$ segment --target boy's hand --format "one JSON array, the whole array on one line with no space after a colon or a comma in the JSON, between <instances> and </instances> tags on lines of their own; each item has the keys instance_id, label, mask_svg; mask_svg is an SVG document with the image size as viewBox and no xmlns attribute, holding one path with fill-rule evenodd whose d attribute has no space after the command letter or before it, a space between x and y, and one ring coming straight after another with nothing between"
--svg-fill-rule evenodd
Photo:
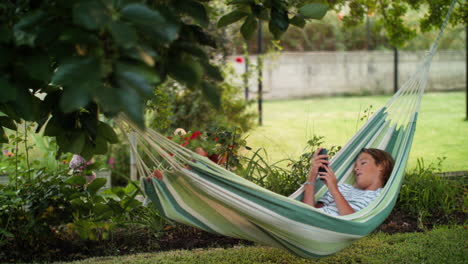
<instances>
[{"instance_id":1,"label":"boy's hand","mask_svg":"<svg viewBox=\"0 0 468 264\"><path fill-rule=\"evenodd\" d=\"M318 148L313 155L312 159L311 160L311 166L308 177L308 181L311 182L315 182L317 174L318 174L319 167L328 167L329 161L325 159L328 158L328 155L318 155L319 153L323 148Z\"/></svg>"},{"instance_id":2,"label":"boy's hand","mask_svg":"<svg viewBox=\"0 0 468 264\"><path fill-rule=\"evenodd\" d=\"M323 166L323 168L327 171L325 172L320 172L319 175L319 179L324 180L324 182L327 186L330 191L331 192L337 190L338 190L337 181L337 179L332 169L328 166Z\"/></svg>"}]
</instances>

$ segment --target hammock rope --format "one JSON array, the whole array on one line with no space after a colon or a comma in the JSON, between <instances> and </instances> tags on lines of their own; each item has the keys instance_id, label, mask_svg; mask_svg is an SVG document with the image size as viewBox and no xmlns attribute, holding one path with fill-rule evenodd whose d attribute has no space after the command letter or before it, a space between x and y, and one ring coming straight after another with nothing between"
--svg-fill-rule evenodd
<instances>
[{"instance_id":1,"label":"hammock rope","mask_svg":"<svg viewBox=\"0 0 468 264\"><path fill-rule=\"evenodd\" d=\"M141 130L124 116L118 124L123 133L130 131L134 133L139 149L131 143L131 149L136 158L137 168L140 175L150 176L155 169L164 169L164 178L143 177L141 181L146 194L156 208L167 218L214 233L248 240L284 249L305 258L326 256L337 252L377 228L389 215L396 201L402 182L414 134L421 101L427 82L431 62L457 0L453 0L437 37L417 69L385 106L375 112L368 120L331 160L330 165L335 172L339 183L353 183L353 163L360 150L365 147L372 147L386 150L395 158L395 165L388 181L381 193L369 206L355 213L344 216L331 216L301 202L303 194L303 186L288 197L277 194L256 185L214 163L207 158L199 155L181 146L152 129ZM326 186L320 181L317 185L316 200L326 192ZM146 153L145 157L141 156L140 151ZM144 160L148 161L154 166L149 166Z\"/></svg>"}]
</instances>

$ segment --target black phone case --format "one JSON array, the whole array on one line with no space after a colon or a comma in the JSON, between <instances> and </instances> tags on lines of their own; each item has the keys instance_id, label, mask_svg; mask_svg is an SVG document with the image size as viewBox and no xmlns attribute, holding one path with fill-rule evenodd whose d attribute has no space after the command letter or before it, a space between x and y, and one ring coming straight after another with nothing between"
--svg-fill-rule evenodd
<instances>
[{"instance_id":1,"label":"black phone case","mask_svg":"<svg viewBox=\"0 0 468 264\"><path fill-rule=\"evenodd\" d=\"M328 153L327 149L323 148L319 153L319 155L324 155L328 154ZM324 168L320 167L318 171L321 172L326 172L326 170ZM328 158L324 159L327 160L328 160Z\"/></svg>"}]
</instances>

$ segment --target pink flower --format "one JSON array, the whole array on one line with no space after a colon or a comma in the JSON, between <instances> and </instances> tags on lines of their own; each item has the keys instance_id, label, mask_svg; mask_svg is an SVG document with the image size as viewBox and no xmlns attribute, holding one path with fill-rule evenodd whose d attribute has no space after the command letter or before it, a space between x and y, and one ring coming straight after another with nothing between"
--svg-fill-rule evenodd
<instances>
[{"instance_id":1,"label":"pink flower","mask_svg":"<svg viewBox=\"0 0 468 264\"><path fill-rule=\"evenodd\" d=\"M109 164L111 168L114 168L115 160L113 157L110 157L108 161L108 165Z\"/></svg>"},{"instance_id":2,"label":"pink flower","mask_svg":"<svg viewBox=\"0 0 468 264\"><path fill-rule=\"evenodd\" d=\"M244 61L245 60L241 57L236 57L235 60L237 63L243 63Z\"/></svg>"},{"instance_id":3,"label":"pink flower","mask_svg":"<svg viewBox=\"0 0 468 264\"><path fill-rule=\"evenodd\" d=\"M77 169L82 166L86 164L86 160L82 157L78 155L73 155L73 156L69 164L69 167L72 169Z\"/></svg>"},{"instance_id":4,"label":"pink flower","mask_svg":"<svg viewBox=\"0 0 468 264\"><path fill-rule=\"evenodd\" d=\"M338 17L339 20L343 20L344 16L344 15L340 13L339 12Z\"/></svg>"}]
</instances>

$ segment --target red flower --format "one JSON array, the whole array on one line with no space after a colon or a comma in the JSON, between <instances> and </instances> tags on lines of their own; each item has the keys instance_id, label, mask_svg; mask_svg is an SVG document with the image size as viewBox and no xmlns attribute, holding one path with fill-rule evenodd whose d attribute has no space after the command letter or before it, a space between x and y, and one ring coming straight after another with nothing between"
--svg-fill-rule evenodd
<instances>
[{"instance_id":1,"label":"red flower","mask_svg":"<svg viewBox=\"0 0 468 264\"><path fill-rule=\"evenodd\" d=\"M219 139L220 138L216 137L215 136L214 141L218 141Z\"/></svg>"},{"instance_id":2,"label":"red flower","mask_svg":"<svg viewBox=\"0 0 468 264\"><path fill-rule=\"evenodd\" d=\"M201 132L200 131L197 131L193 132L193 133L190 138L190 140L193 140L197 138L201 135Z\"/></svg>"},{"instance_id":3,"label":"red flower","mask_svg":"<svg viewBox=\"0 0 468 264\"><path fill-rule=\"evenodd\" d=\"M188 141L183 141L185 142L181 144L182 147L186 147L189 143Z\"/></svg>"},{"instance_id":4,"label":"red flower","mask_svg":"<svg viewBox=\"0 0 468 264\"><path fill-rule=\"evenodd\" d=\"M164 176L163 172L160 170L156 170L154 171L152 176L158 179L158 180L162 180Z\"/></svg>"},{"instance_id":5,"label":"red flower","mask_svg":"<svg viewBox=\"0 0 468 264\"><path fill-rule=\"evenodd\" d=\"M235 61L238 63L243 63L244 61L245 60L241 57L236 57Z\"/></svg>"},{"instance_id":6,"label":"red flower","mask_svg":"<svg viewBox=\"0 0 468 264\"><path fill-rule=\"evenodd\" d=\"M173 153L169 153L170 156L174 156L174 154Z\"/></svg>"},{"instance_id":7,"label":"red flower","mask_svg":"<svg viewBox=\"0 0 468 264\"><path fill-rule=\"evenodd\" d=\"M172 137L168 136L166 137L170 140L172 140Z\"/></svg>"}]
</instances>

